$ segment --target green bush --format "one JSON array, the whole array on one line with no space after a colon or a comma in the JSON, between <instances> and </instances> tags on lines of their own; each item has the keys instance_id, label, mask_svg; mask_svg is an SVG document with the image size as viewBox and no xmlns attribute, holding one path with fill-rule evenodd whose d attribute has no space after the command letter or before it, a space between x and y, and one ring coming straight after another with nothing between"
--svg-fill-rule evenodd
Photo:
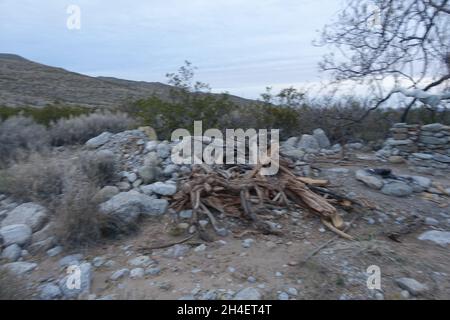
<instances>
[{"instance_id":1,"label":"green bush","mask_svg":"<svg viewBox=\"0 0 450 320\"><path fill-rule=\"evenodd\" d=\"M25 117L30 117L36 122L43 125L48 126L52 123L62 118L67 118L74 117L93 112L95 110L82 107L73 106L55 105L48 105L42 108L30 107L20 107L16 108L6 107L0 107L0 117L3 121L13 116L21 115Z\"/></svg>"}]
</instances>

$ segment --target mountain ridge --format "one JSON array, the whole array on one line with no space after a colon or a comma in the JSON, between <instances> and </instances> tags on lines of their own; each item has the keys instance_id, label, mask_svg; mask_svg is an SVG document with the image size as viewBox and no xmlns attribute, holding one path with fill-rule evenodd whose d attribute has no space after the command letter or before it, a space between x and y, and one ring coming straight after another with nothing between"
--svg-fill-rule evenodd
<instances>
[{"instance_id":1,"label":"mountain ridge","mask_svg":"<svg viewBox=\"0 0 450 320\"><path fill-rule=\"evenodd\" d=\"M61 104L74 105L93 108L113 108L121 105L126 102L150 97L154 95L164 100L169 99L170 91L175 87L159 82L138 81L102 76L94 77L71 71L58 67L50 66L29 60L17 54L5 53L0 53L0 106L13 107L42 107L49 104ZM245 105L255 101L235 96L229 95L230 99L237 104Z\"/></svg>"}]
</instances>

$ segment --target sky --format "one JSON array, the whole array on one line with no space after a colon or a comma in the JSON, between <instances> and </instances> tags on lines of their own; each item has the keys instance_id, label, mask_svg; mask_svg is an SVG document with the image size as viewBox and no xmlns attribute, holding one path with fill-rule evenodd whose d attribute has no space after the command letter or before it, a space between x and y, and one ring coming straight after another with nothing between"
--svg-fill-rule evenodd
<instances>
[{"instance_id":1,"label":"sky","mask_svg":"<svg viewBox=\"0 0 450 320\"><path fill-rule=\"evenodd\" d=\"M210 84L214 92L228 91L232 94L255 99L270 85L275 90L291 86L302 88L318 85L324 75L318 72L318 63L327 49L313 46L312 41L318 38L321 28L332 21L342 7L342 0L135 0L69 0L0 0L0 52L17 54L34 61L93 76L110 76L132 80L167 82L166 73L175 71L187 60L197 67L196 79ZM67 20L73 21L73 11L67 11L72 4L80 9L80 29L68 29Z\"/></svg>"}]
</instances>

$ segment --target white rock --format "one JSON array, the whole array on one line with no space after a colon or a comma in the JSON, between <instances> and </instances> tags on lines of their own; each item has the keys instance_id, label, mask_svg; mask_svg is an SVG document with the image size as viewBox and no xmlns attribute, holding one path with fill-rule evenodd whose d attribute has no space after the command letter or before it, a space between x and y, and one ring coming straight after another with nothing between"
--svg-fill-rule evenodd
<instances>
[{"instance_id":1,"label":"white rock","mask_svg":"<svg viewBox=\"0 0 450 320\"><path fill-rule=\"evenodd\" d=\"M26 225L22 224L17 224L13 225L10 225L0 228L0 237L3 238L3 246L8 246L13 244L17 244L23 246L29 243L31 239L32 231L30 227Z\"/></svg>"},{"instance_id":2,"label":"white rock","mask_svg":"<svg viewBox=\"0 0 450 320\"><path fill-rule=\"evenodd\" d=\"M445 245L450 244L450 232L448 231L429 230L421 234L418 238L420 240L426 240L434 242L437 244L441 245Z\"/></svg>"},{"instance_id":3,"label":"white rock","mask_svg":"<svg viewBox=\"0 0 450 320\"><path fill-rule=\"evenodd\" d=\"M15 209L8 213L7 217L2 221L1 226L4 227L4 226L22 224L29 226L33 232L40 230L44 226L48 219L48 214L46 208L40 205L31 202L29 203L25 203L15 208Z\"/></svg>"}]
</instances>

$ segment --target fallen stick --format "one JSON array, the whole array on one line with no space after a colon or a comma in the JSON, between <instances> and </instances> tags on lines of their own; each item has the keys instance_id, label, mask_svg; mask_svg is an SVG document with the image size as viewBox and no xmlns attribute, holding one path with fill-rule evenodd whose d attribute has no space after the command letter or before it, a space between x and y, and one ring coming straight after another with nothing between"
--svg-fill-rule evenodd
<instances>
[{"instance_id":1,"label":"fallen stick","mask_svg":"<svg viewBox=\"0 0 450 320\"><path fill-rule=\"evenodd\" d=\"M337 234L317 248L298 264L301 266L304 265L307 261L335 240L339 238L339 234L338 236ZM359 216L360 215L356 215L349 224L343 231L343 232L347 232L350 228L351 226L356 220Z\"/></svg>"}]
</instances>

